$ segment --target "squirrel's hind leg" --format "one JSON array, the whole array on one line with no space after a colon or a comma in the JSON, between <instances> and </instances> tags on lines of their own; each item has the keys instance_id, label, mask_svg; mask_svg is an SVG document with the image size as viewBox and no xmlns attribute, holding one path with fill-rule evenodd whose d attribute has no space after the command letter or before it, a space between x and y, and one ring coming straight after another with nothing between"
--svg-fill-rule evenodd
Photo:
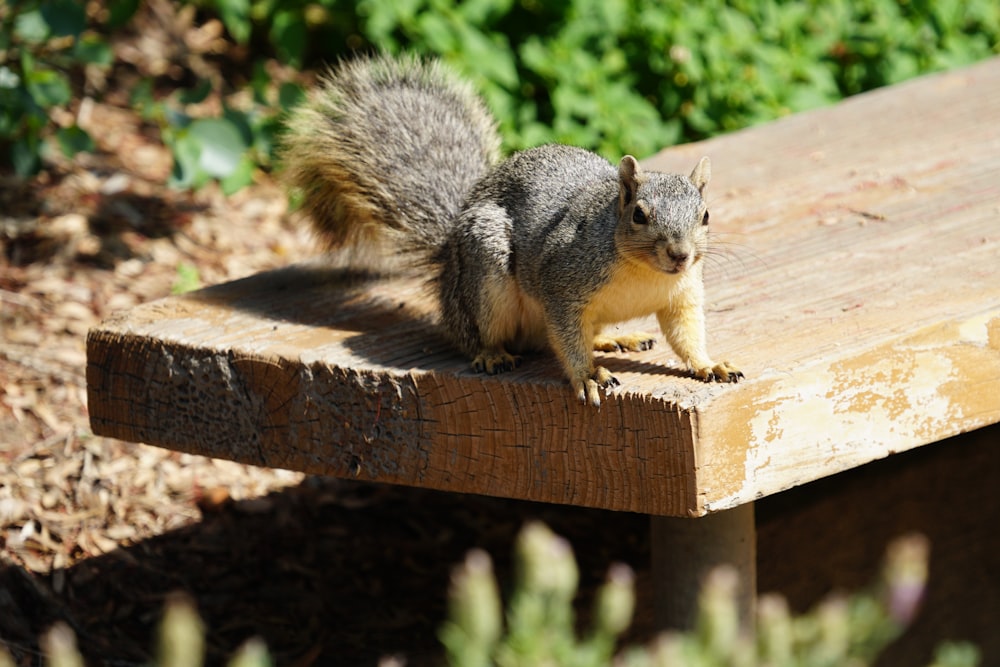
<instances>
[{"instance_id":1,"label":"squirrel's hind leg","mask_svg":"<svg viewBox=\"0 0 1000 667\"><path fill-rule=\"evenodd\" d=\"M530 342L531 317L527 311L525 300L514 280L510 276L490 275L480 285L481 297L478 303L476 322L480 347L475 353L472 364L476 371L491 374L512 370L520 365L521 358L508 352L508 347L513 345L515 350L525 346L526 340Z\"/></svg>"},{"instance_id":2,"label":"squirrel's hind leg","mask_svg":"<svg viewBox=\"0 0 1000 667\"><path fill-rule=\"evenodd\" d=\"M533 304L521 291L511 274L509 236L504 230L509 226L500 210L481 206L463 212L452 234L440 250L437 259L439 265L438 292L442 315L442 322L456 345L471 358L473 370L491 375L512 370L520 365L521 358L507 351L529 347L533 329L540 328ZM469 229L476 229L479 233L469 233Z\"/></svg>"}]
</instances>

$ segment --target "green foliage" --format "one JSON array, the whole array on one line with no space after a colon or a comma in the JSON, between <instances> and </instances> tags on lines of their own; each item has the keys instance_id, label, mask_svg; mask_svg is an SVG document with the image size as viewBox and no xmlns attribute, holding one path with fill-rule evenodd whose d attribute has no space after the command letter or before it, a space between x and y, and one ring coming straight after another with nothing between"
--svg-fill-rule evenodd
<instances>
[{"instance_id":1,"label":"green foliage","mask_svg":"<svg viewBox=\"0 0 1000 667\"><path fill-rule=\"evenodd\" d=\"M163 143L171 149L174 159L169 185L181 189L196 189L216 180L225 194L231 194L252 183L258 168L270 166L282 117L280 109L290 108L302 98L302 89L288 82L274 90L262 64L257 64L249 84L252 97L238 108L227 103L225 91L214 89L211 82L204 81L191 88L177 90L163 100L153 96L152 82L148 80L132 92L131 102L145 119L158 125ZM220 116L194 115L189 110L205 102L210 96L221 100L222 112Z\"/></svg>"},{"instance_id":2,"label":"green foliage","mask_svg":"<svg viewBox=\"0 0 1000 667\"><path fill-rule=\"evenodd\" d=\"M993 0L708 0L704 2L613 0L597 3L586 0L475 0L456 4L443 0L361 0L355 4L338 0L200 0L203 7L216 5L232 35L241 41L265 32L278 56L298 67L310 57L333 61L350 50L413 51L441 56L473 78L501 120L502 132L511 150L553 140L592 148L614 159L626 152L644 156L677 141L698 139L833 102L843 97L933 71L951 68L1000 53L1000 5ZM284 17L290 12L305 16L293 38L288 35Z\"/></svg>"},{"instance_id":3,"label":"green foliage","mask_svg":"<svg viewBox=\"0 0 1000 667\"><path fill-rule=\"evenodd\" d=\"M108 68L112 61L111 49L106 40L89 26L83 4L73 0L22 0L0 10L0 143L0 161L6 162L23 178L40 170L49 137L54 137L63 154L70 157L81 151L93 151L94 145L88 134L75 123L56 127L49 119L50 110L71 107L74 98L73 77L86 67ZM125 22L134 8L113 2L115 20Z\"/></svg>"},{"instance_id":4,"label":"green foliage","mask_svg":"<svg viewBox=\"0 0 1000 667\"><path fill-rule=\"evenodd\" d=\"M106 11L96 13L104 23L88 17L83 4L74 0L24 0L0 11L0 117L0 148L17 174L25 178L39 171L50 148L56 147L67 157L96 149L90 134L75 123L59 127L51 119L53 110L74 108L81 92L73 88L85 67L109 68L114 60L106 33L126 25L139 6L138 0L109 0L101 4ZM188 110L213 95L220 99L236 91L216 89L206 80L189 89L179 89L163 100L153 95L153 80L147 79L132 92L131 103L148 120L159 126L164 143L171 149L175 161L169 184L179 188L197 188L216 180L227 195L252 182L257 167L270 165L280 121L277 109L290 107L302 94L294 84L282 84L275 93L262 61L254 65L250 81L251 101L236 108L223 103L221 117L194 117ZM241 17L239 0L216 3L232 25Z\"/></svg>"},{"instance_id":5,"label":"green foliage","mask_svg":"<svg viewBox=\"0 0 1000 667\"><path fill-rule=\"evenodd\" d=\"M175 187L196 188L217 180L228 194L251 182L257 169L270 167L282 113L302 93L289 83L276 92L263 64L271 57L297 68L332 62L355 51L415 52L442 57L474 81L498 117L508 151L553 141L588 147L616 161L624 153L646 156L668 145L731 131L928 72L952 68L1000 53L1000 3L992 0L711 0L702 2L623 0L469 0L459 3L439 0L185 0L198 6L202 19L218 16L233 41L248 48L259 59L250 63L251 102L227 103L239 93L220 80L154 100L152 82L139 87L132 100L158 126L176 161L170 180ZM86 11L78 0L21 0L0 6L0 150L0 157L24 177L38 171L52 146L69 155L95 148L85 131L72 123L55 126L53 110L75 108L83 67L109 68L113 59L107 36L127 23L140 5L139 0L105 0L90 5L101 11ZM218 102L213 113L194 106L207 95Z\"/></svg>"}]
</instances>

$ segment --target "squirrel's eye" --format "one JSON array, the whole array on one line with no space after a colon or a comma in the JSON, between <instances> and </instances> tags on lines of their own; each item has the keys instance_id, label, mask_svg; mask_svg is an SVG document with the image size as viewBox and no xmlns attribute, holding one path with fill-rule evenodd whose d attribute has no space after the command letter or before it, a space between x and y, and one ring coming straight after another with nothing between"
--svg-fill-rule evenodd
<instances>
[{"instance_id":1,"label":"squirrel's eye","mask_svg":"<svg viewBox=\"0 0 1000 667\"><path fill-rule=\"evenodd\" d=\"M632 221L636 224L643 225L648 224L648 220L646 214L640 207L636 206L633 211Z\"/></svg>"},{"instance_id":2,"label":"squirrel's eye","mask_svg":"<svg viewBox=\"0 0 1000 667\"><path fill-rule=\"evenodd\" d=\"M709 223L709 213L710 212L706 211L703 216L702 225L706 227Z\"/></svg>"}]
</instances>

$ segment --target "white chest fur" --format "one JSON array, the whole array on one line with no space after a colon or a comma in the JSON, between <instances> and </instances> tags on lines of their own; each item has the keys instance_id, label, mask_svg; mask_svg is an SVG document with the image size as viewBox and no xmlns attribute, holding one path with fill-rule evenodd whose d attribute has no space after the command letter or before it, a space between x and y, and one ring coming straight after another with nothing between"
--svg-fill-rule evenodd
<instances>
[{"instance_id":1,"label":"white chest fur","mask_svg":"<svg viewBox=\"0 0 1000 667\"><path fill-rule=\"evenodd\" d=\"M591 322L598 325L615 323L634 318L646 316L671 307L678 294L684 293L695 287L692 282L701 282L701 266L696 264L680 274L670 274L633 262L626 262L617 269L609 282L602 288L591 302L586 312Z\"/></svg>"}]
</instances>

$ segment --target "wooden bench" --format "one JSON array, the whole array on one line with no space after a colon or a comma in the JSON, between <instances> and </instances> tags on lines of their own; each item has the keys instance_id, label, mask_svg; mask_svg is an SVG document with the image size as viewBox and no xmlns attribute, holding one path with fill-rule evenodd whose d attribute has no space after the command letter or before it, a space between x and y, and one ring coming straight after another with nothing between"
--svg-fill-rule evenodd
<instances>
[{"instance_id":1,"label":"wooden bench","mask_svg":"<svg viewBox=\"0 0 1000 667\"><path fill-rule=\"evenodd\" d=\"M94 433L253 464L342 477L649 514L653 518L654 578L663 602L659 621L675 627L688 624L699 575L715 562L733 561L743 574L747 610L755 590L753 501L764 496L1000 420L1000 58L967 69L921 79L847 100L841 104L693 145L671 148L645 162L648 168L685 172L705 153L714 160L709 196L720 255L706 260L709 348L715 358L732 360L747 373L740 385L703 384L687 377L665 344L639 354L603 356L623 385L597 410L577 403L552 357L532 357L515 372L496 377L474 374L433 328L428 301L415 280L367 281L313 265L291 267L143 305L102 323L88 337L89 406Z\"/></svg>"}]
</instances>

